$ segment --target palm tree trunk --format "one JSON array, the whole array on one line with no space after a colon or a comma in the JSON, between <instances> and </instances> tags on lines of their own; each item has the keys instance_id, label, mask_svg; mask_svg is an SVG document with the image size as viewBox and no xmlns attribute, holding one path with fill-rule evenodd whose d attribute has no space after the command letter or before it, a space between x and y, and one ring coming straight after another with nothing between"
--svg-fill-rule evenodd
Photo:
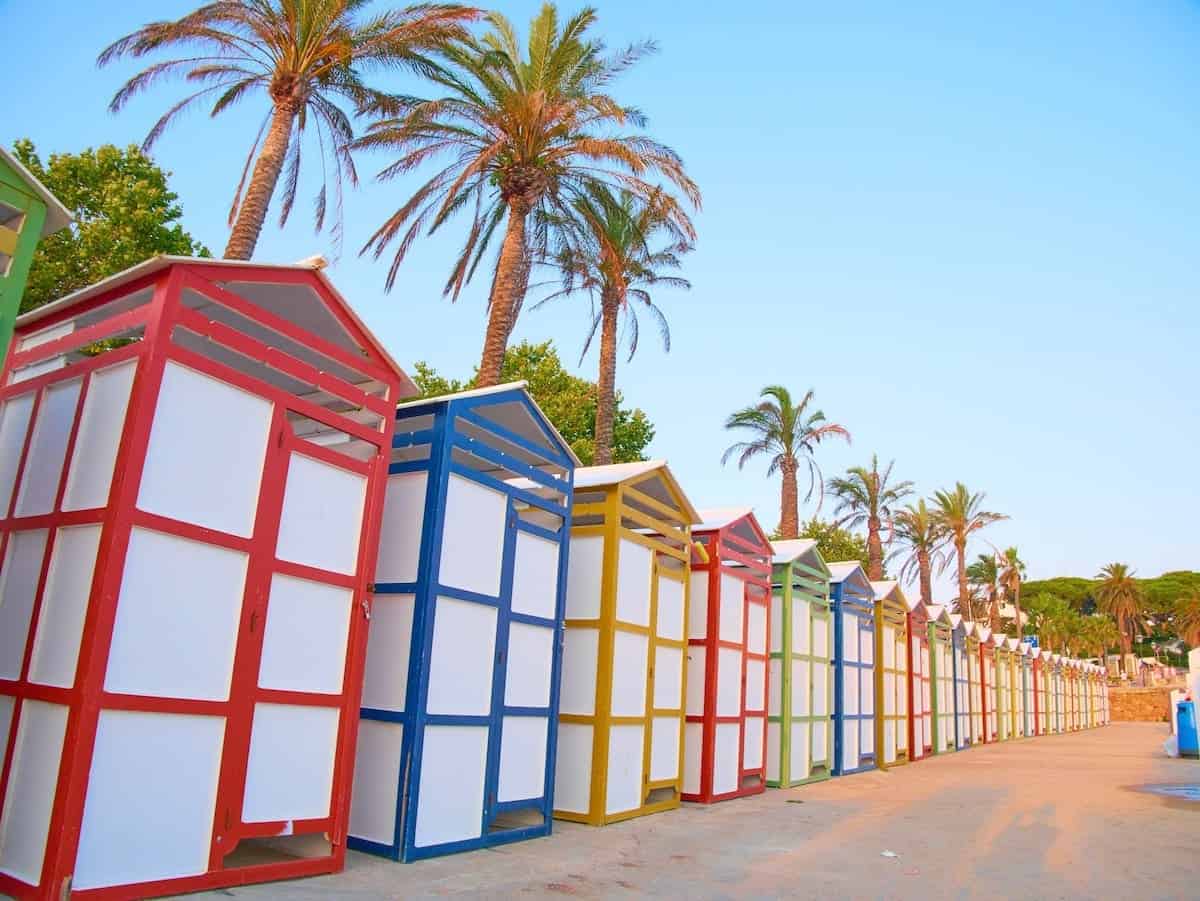
<instances>
[{"instance_id":1,"label":"palm tree trunk","mask_svg":"<svg viewBox=\"0 0 1200 901\"><path fill-rule=\"evenodd\" d=\"M1019 641L1023 638L1023 631L1020 602L1020 581L1019 577L1015 584L1014 595L1015 621L1016 625L1016 634Z\"/></svg>"},{"instance_id":2,"label":"palm tree trunk","mask_svg":"<svg viewBox=\"0 0 1200 901\"><path fill-rule=\"evenodd\" d=\"M477 387L490 387L499 383L507 343L514 324L512 314L515 301L525 283L524 267L526 222L530 209L522 202L514 201L509 204L506 232L500 251L490 304L489 316L477 381Z\"/></svg>"},{"instance_id":3,"label":"palm tree trunk","mask_svg":"<svg viewBox=\"0 0 1200 901\"><path fill-rule=\"evenodd\" d=\"M601 298L601 314L598 385L594 440L594 465L607 465L613 462L613 437L615 402L615 377L617 350L617 335L618 315L620 303L614 292L606 290Z\"/></svg>"},{"instance_id":4,"label":"palm tree trunk","mask_svg":"<svg viewBox=\"0 0 1200 901\"><path fill-rule=\"evenodd\" d=\"M970 606L965 559L966 541L965 536L955 536L956 562L958 589L960 599L968 600Z\"/></svg>"},{"instance_id":5,"label":"palm tree trunk","mask_svg":"<svg viewBox=\"0 0 1200 901\"><path fill-rule=\"evenodd\" d=\"M877 581L884 579L883 566L883 552L880 534L881 523L877 516L869 516L868 521L868 575L871 580Z\"/></svg>"},{"instance_id":6,"label":"palm tree trunk","mask_svg":"<svg viewBox=\"0 0 1200 901\"><path fill-rule=\"evenodd\" d=\"M785 459L781 465L782 478L780 530L780 538L785 539L793 539L798 537L799 528L798 517L798 485L795 461Z\"/></svg>"},{"instance_id":7,"label":"palm tree trunk","mask_svg":"<svg viewBox=\"0 0 1200 901\"><path fill-rule=\"evenodd\" d=\"M925 604L932 604L931 573L931 564L929 552L923 549L917 551L921 600ZM968 604L966 612L968 620L971 612Z\"/></svg>"},{"instance_id":8,"label":"palm tree trunk","mask_svg":"<svg viewBox=\"0 0 1200 901\"><path fill-rule=\"evenodd\" d=\"M224 253L226 259L249 260L253 254L288 151L296 110L292 104L277 104L275 109L267 136L254 167L250 181L238 210L238 214Z\"/></svg>"}]
</instances>

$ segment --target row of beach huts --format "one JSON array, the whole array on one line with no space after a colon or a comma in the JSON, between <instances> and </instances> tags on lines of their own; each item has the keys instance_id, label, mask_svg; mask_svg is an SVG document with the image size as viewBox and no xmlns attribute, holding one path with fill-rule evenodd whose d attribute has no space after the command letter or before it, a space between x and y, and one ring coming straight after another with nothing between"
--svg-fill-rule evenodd
<instances>
[{"instance_id":1,"label":"row of beach huts","mask_svg":"<svg viewBox=\"0 0 1200 901\"><path fill-rule=\"evenodd\" d=\"M349 847L405 861L546 835L555 817L597 825L908 762L992 742L1070 732L1108 722L1107 678L1100 667L1040 651L905 595L896 582L870 582L858 562L824 561L811 540L770 542L749 508L698 511L662 460L583 468L520 383L406 403L415 386L318 268L159 257L19 318L0 390L0 893L22 898L132 898L339 871Z\"/></svg>"}]
</instances>

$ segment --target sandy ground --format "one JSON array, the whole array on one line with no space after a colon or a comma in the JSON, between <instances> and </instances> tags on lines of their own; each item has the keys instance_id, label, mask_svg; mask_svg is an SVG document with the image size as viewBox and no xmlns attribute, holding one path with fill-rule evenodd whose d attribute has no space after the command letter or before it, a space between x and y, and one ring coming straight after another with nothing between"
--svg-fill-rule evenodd
<instances>
[{"instance_id":1,"label":"sandy ground","mask_svg":"<svg viewBox=\"0 0 1200 901\"><path fill-rule=\"evenodd\" d=\"M1147 784L1200 783L1200 762L1165 759L1161 751L1166 725L1121 722L1098 730L981 747L884 772L868 773L711 806L693 806L600 829L560 823L548 838L404 866L351 852L346 871L340 875L226 890L192 897L264 899L476 897L494 898L572 895L583 898L658 897L719 898L1003 898L1200 899L1200 803L1166 798L1137 790Z\"/></svg>"}]
</instances>

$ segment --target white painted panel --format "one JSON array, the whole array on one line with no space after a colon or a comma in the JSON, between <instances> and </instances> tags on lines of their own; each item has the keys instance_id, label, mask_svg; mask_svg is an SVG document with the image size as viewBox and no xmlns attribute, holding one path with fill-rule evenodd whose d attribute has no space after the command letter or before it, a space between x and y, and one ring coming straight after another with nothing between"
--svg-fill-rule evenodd
<instances>
[{"instance_id":1,"label":"white painted panel","mask_svg":"<svg viewBox=\"0 0 1200 901\"><path fill-rule=\"evenodd\" d=\"M656 632L659 637L679 641L684 639L684 585L682 581L667 576L659 575L658 581L656 624Z\"/></svg>"},{"instance_id":2,"label":"white painted panel","mask_svg":"<svg viewBox=\"0 0 1200 901\"><path fill-rule=\"evenodd\" d=\"M770 639L769 644L771 653L781 653L783 649L782 645L783 639L783 602L777 590L770 596Z\"/></svg>"},{"instance_id":3,"label":"white painted panel","mask_svg":"<svg viewBox=\"0 0 1200 901\"><path fill-rule=\"evenodd\" d=\"M441 547L439 582L443 584L493 597L499 595L508 503L507 495L451 472L448 481Z\"/></svg>"},{"instance_id":4,"label":"white painted panel","mask_svg":"<svg viewBox=\"0 0 1200 901\"><path fill-rule=\"evenodd\" d=\"M689 581L688 616L688 638L704 638L707 634L708 603L709 597L708 587L709 571L695 571L690 574Z\"/></svg>"},{"instance_id":5,"label":"white painted panel","mask_svg":"<svg viewBox=\"0 0 1200 901\"><path fill-rule=\"evenodd\" d=\"M688 646L686 690L686 715L691 716L701 716L704 712L706 677L705 669L707 658L707 650L702 646Z\"/></svg>"},{"instance_id":6,"label":"white painted panel","mask_svg":"<svg viewBox=\"0 0 1200 901\"><path fill-rule=\"evenodd\" d=\"M864 628L865 623L860 620L860 653L859 660L864 663L871 664L874 662L874 633L872 629Z\"/></svg>"},{"instance_id":7,"label":"white painted panel","mask_svg":"<svg viewBox=\"0 0 1200 901\"><path fill-rule=\"evenodd\" d=\"M896 678L894 674L890 672L884 672L883 677L884 688L882 700L882 712L886 715L894 715L897 713L896 706Z\"/></svg>"},{"instance_id":8,"label":"white painted panel","mask_svg":"<svg viewBox=\"0 0 1200 901\"><path fill-rule=\"evenodd\" d=\"M600 614L603 577L603 560L604 540L602 536L572 537L570 541L566 598L566 619L598 619Z\"/></svg>"},{"instance_id":9,"label":"white painted panel","mask_svg":"<svg viewBox=\"0 0 1200 901\"><path fill-rule=\"evenodd\" d=\"M411 650L414 609L414 596L410 594L376 594L372 601L368 638L362 701L364 707L402 712L405 708Z\"/></svg>"},{"instance_id":10,"label":"white painted panel","mask_svg":"<svg viewBox=\"0 0 1200 901\"><path fill-rule=\"evenodd\" d=\"M23 703L18 725L7 791L0 821L0 871L32 885L38 885L46 848L49 825L56 788L68 715L67 706L27 700Z\"/></svg>"},{"instance_id":11,"label":"white painted panel","mask_svg":"<svg viewBox=\"0 0 1200 901\"><path fill-rule=\"evenodd\" d=\"M562 675L559 699L560 713L567 714L592 715L595 711L596 683L598 671L598 629L570 627L565 630L562 667Z\"/></svg>"},{"instance_id":12,"label":"white painted panel","mask_svg":"<svg viewBox=\"0 0 1200 901\"><path fill-rule=\"evenodd\" d=\"M767 632L767 608L763 605L751 602L748 606L747 618L747 649L750 653L759 654L766 654Z\"/></svg>"},{"instance_id":13,"label":"white painted panel","mask_svg":"<svg viewBox=\"0 0 1200 901\"><path fill-rule=\"evenodd\" d=\"M779 716L782 708L782 660L778 658L771 658L768 662L768 716Z\"/></svg>"},{"instance_id":14,"label":"white painted panel","mask_svg":"<svg viewBox=\"0 0 1200 901\"><path fill-rule=\"evenodd\" d=\"M209 869L209 857L225 723L224 717L103 710L99 717L72 888L81 890L202 874Z\"/></svg>"},{"instance_id":15,"label":"white painted panel","mask_svg":"<svg viewBox=\"0 0 1200 901\"><path fill-rule=\"evenodd\" d=\"M764 717L747 717L744 722L743 737L743 769L751 770L761 768L763 759Z\"/></svg>"},{"instance_id":16,"label":"white painted panel","mask_svg":"<svg viewBox=\"0 0 1200 901\"><path fill-rule=\"evenodd\" d=\"M11 532L0 575L0 678L15 680L20 677L27 645L34 599L43 561L48 532L44 530Z\"/></svg>"},{"instance_id":17,"label":"white painted panel","mask_svg":"<svg viewBox=\"0 0 1200 901\"><path fill-rule=\"evenodd\" d=\"M349 589L277 573L272 576L258 684L263 688L339 695L343 685L350 615L354 593Z\"/></svg>"},{"instance_id":18,"label":"white painted panel","mask_svg":"<svg viewBox=\"0 0 1200 901\"><path fill-rule=\"evenodd\" d=\"M349 835L391 846L396 840L397 803L401 770L401 753L404 728L402 724L362 719L359 723L350 812Z\"/></svg>"},{"instance_id":19,"label":"white painted panel","mask_svg":"<svg viewBox=\"0 0 1200 901\"><path fill-rule=\"evenodd\" d=\"M138 497L139 509L245 537L252 535L272 411L271 402L169 361L164 372Z\"/></svg>"},{"instance_id":20,"label":"white painted panel","mask_svg":"<svg viewBox=\"0 0 1200 901\"><path fill-rule=\"evenodd\" d=\"M643 781L644 731L642 725L619 725L611 727L609 739L607 794L605 809L608 815L641 808L643 799L642 792Z\"/></svg>"},{"instance_id":21,"label":"white painted panel","mask_svg":"<svg viewBox=\"0 0 1200 901\"><path fill-rule=\"evenodd\" d=\"M766 671L765 660L749 658L746 662L746 669L745 710L762 711L765 705L766 679Z\"/></svg>"},{"instance_id":22,"label":"white painted panel","mask_svg":"<svg viewBox=\"0 0 1200 901\"><path fill-rule=\"evenodd\" d=\"M766 743L766 779L773 782L780 781L780 767L782 747L781 742L781 723L769 721L767 725ZM794 772L790 776L794 778L801 778Z\"/></svg>"},{"instance_id":23,"label":"white painted panel","mask_svg":"<svg viewBox=\"0 0 1200 901\"><path fill-rule=\"evenodd\" d=\"M717 670L717 693L716 716L739 716L742 711L742 652L735 649L720 647L718 651Z\"/></svg>"},{"instance_id":24,"label":"white painted panel","mask_svg":"<svg viewBox=\"0 0 1200 901\"><path fill-rule=\"evenodd\" d=\"M242 815L245 822L322 818L330 814L331 791L339 717L339 711L335 708L257 703L254 710Z\"/></svg>"},{"instance_id":25,"label":"white painted panel","mask_svg":"<svg viewBox=\"0 0 1200 901\"><path fill-rule=\"evenodd\" d=\"M791 664L791 715L796 716L808 716L810 712L810 705L814 688L810 683L810 673L819 668L804 660L793 660Z\"/></svg>"},{"instance_id":26,"label":"white painted panel","mask_svg":"<svg viewBox=\"0 0 1200 901\"><path fill-rule=\"evenodd\" d=\"M832 747L829 741L832 724L828 719L813 720L810 725L811 731L811 744L812 754L811 759L813 763L822 762L831 765L833 761Z\"/></svg>"},{"instance_id":27,"label":"white painted panel","mask_svg":"<svg viewBox=\"0 0 1200 901\"><path fill-rule=\"evenodd\" d=\"M650 600L652 553L647 547L627 539L621 539L619 543L619 554L617 580L616 618L620 621L643 626L650 626Z\"/></svg>"},{"instance_id":28,"label":"white painted panel","mask_svg":"<svg viewBox=\"0 0 1200 901\"><path fill-rule=\"evenodd\" d=\"M830 654L830 650L832 643L832 619L825 617L812 619L812 655L817 657L828 658Z\"/></svg>"},{"instance_id":29,"label":"white painted panel","mask_svg":"<svg viewBox=\"0 0 1200 901\"><path fill-rule=\"evenodd\" d=\"M13 716L15 708L15 698L7 695L0 695L0 749L5 749L3 753L7 753L8 742L13 724Z\"/></svg>"},{"instance_id":30,"label":"white painted panel","mask_svg":"<svg viewBox=\"0 0 1200 901\"><path fill-rule=\"evenodd\" d=\"M414 840L415 846L422 847L480 837L482 832L488 728L481 726L444 726L430 725L425 727Z\"/></svg>"},{"instance_id":31,"label":"white painted panel","mask_svg":"<svg viewBox=\"0 0 1200 901\"><path fill-rule=\"evenodd\" d=\"M842 613L842 660L849 662L857 662L859 649L857 617L848 613Z\"/></svg>"},{"instance_id":32,"label":"white painted panel","mask_svg":"<svg viewBox=\"0 0 1200 901\"><path fill-rule=\"evenodd\" d=\"M874 718L866 718L861 721L861 752L862 756L866 756L874 754Z\"/></svg>"},{"instance_id":33,"label":"white painted panel","mask_svg":"<svg viewBox=\"0 0 1200 901\"><path fill-rule=\"evenodd\" d=\"M813 624L811 620L811 608L807 601L793 598L792 605L792 620L791 624L792 640L792 654L808 654L810 650L810 638Z\"/></svg>"},{"instance_id":34,"label":"white painted panel","mask_svg":"<svg viewBox=\"0 0 1200 901\"><path fill-rule=\"evenodd\" d=\"M830 664L813 663L810 671L812 683L811 695L812 703L812 716L826 716L830 714L830 702L829 687L832 682L832 669Z\"/></svg>"},{"instance_id":35,"label":"white painted panel","mask_svg":"<svg viewBox=\"0 0 1200 901\"><path fill-rule=\"evenodd\" d=\"M556 614L558 585L559 547L557 542L519 530L516 534L512 597L512 611L554 620Z\"/></svg>"},{"instance_id":36,"label":"white painted panel","mask_svg":"<svg viewBox=\"0 0 1200 901\"><path fill-rule=\"evenodd\" d=\"M653 706L657 709L680 709L683 705L684 678L683 666L683 649L669 646L655 646L655 656L653 690Z\"/></svg>"},{"instance_id":37,"label":"white painted panel","mask_svg":"<svg viewBox=\"0 0 1200 901\"><path fill-rule=\"evenodd\" d=\"M382 517L375 581L379 583L411 583L416 581L418 576L420 546L422 541L428 476L427 471L390 474L388 478Z\"/></svg>"},{"instance_id":38,"label":"white painted panel","mask_svg":"<svg viewBox=\"0 0 1200 901\"><path fill-rule=\"evenodd\" d=\"M60 529L55 538L37 627L30 672L31 682L70 688L74 683L81 637L87 609L97 551L102 527L97 524Z\"/></svg>"},{"instance_id":39,"label":"white painted panel","mask_svg":"<svg viewBox=\"0 0 1200 901\"><path fill-rule=\"evenodd\" d=\"M614 637L613 687L611 711L613 716L643 716L646 711L646 703L648 652L648 636L616 630Z\"/></svg>"},{"instance_id":40,"label":"white painted panel","mask_svg":"<svg viewBox=\"0 0 1200 901\"><path fill-rule=\"evenodd\" d=\"M427 712L434 714L482 715L490 713L495 650L497 609L488 605L439 596L435 602L427 704Z\"/></svg>"},{"instance_id":41,"label":"white painted panel","mask_svg":"<svg viewBox=\"0 0 1200 901\"><path fill-rule=\"evenodd\" d=\"M859 688L858 669L851 667L847 667L844 673L842 699L842 713L849 715L855 715L859 713Z\"/></svg>"},{"instance_id":42,"label":"white painted panel","mask_svg":"<svg viewBox=\"0 0 1200 901\"><path fill-rule=\"evenodd\" d=\"M842 770L848 770L858 769L859 764L859 727L856 721L843 722L842 763Z\"/></svg>"},{"instance_id":43,"label":"white painted panel","mask_svg":"<svg viewBox=\"0 0 1200 901\"><path fill-rule=\"evenodd\" d=\"M721 596L719 610L718 635L721 640L736 643L742 643L745 611L745 583L741 580L722 572L719 581Z\"/></svg>"},{"instance_id":44,"label":"white painted panel","mask_svg":"<svg viewBox=\"0 0 1200 901\"><path fill-rule=\"evenodd\" d=\"M79 378L67 382L53 385L45 389L34 426L16 505L16 513L23 516L44 514L53 511L60 485L69 436L74 422L77 404L82 382Z\"/></svg>"},{"instance_id":45,"label":"white painted panel","mask_svg":"<svg viewBox=\"0 0 1200 901\"><path fill-rule=\"evenodd\" d=\"M680 718L672 716L659 716L652 719L650 773L650 780L654 781L677 778L679 774L680 740Z\"/></svg>"},{"instance_id":46,"label":"white painted panel","mask_svg":"<svg viewBox=\"0 0 1200 901\"><path fill-rule=\"evenodd\" d=\"M896 720L888 719L883 722L884 739L883 756L883 762L887 764L893 763L897 760L896 747Z\"/></svg>"},{"instance_id":47,"label":"white painted panel","mask_svg":"<svg viewBox=\"0 0 1200 901\"><path fill-rule=\"evenodd\" d=\"M364 476L298 453L292 453L289 463L276 552L279 559L343 574L354 574L358 567L358 553L367 480Z\"/></svg>"},{"instance_id":48,"label":"white painted panel","mask_svg":"<svg viewBox=\"0 0 1200 901\"><path fill-rule=\"evenodd\" d=\"M509 628L509 644L506 655L506 676L504 702L509 707L548 707L550 702L554 633L554 629L512 621Z\"/></svg>"},{"instance_id":49,"label":"white painted panel","mask_svg":"<svg viewBox=\"0 0 1200 901\"><path fill-rule=\"evenodd\" d=\"M816 739L810 738L810 723L802 722L791 725L791 741L789 749L789 756L790 778L794 781L808 778L811 773L811 763L812 759L810 745L814 743ZM820 747L821 756L823 759L825 750L823 737Z\"/></svg>"},{"instance_id":50,"label":"white painted panel","mask_svg":"<svg viewBox=\"0 0 1200 901\"><path fill-rule=\"evenodd\" d=\"M10 399L0 406L0 516L7 516L15 488L15 481L22 451L26 441L34 397L34 393L30 392Z\"/></svg>"},{"instance_id":51,"label":"white painted panel","mask_svg":"<svg viewBox=\"0 0 1200 901\"><path fill-rule=\"evenodd\" d=\"M501 802L540 798L545 794L548 719L544 717L522 717L506 716L502 721L497 801Z\"/></svg>"},{"instance_id":52,"label":"white painted panel","mask_svg":"<svg viewBox=\"0 0 1200 901\"><path fill-rule=\"evenodd\" d=\"M713 794L722 794L734 791L738 788L740 781L741 726L736 723L718 723L715 728L715 738L713 764Z\"/></svg>"},{"instance_id":53,"label":"white painted panel","mask_svg":"<svg viewBox=\"0 0 1200 901\"><path fill-rule=\"evenodd\" d=\"M63 504L63 510L77 510L103 507L107 505L117 455L124 426L131 389L138 361L132 360L94 372L91 378L81 417L80 424L67 481Z\"/></svg>"},{"instance_id":54,"label":"white painted panel","mask_svg":"<svg viewBox=\"0 0 1200 901\"><path fill-rule=\"evenodd\" d=\"M701 789L702 745L703 726L699 723L686 723L684 733L684 771L682 783L682 791L687 794L694 795L699 794Z\"/></svg>"},{"instance_id":55,"label":"white painted panel","mask_svg":"<svg viewBox=\"0 0 1200 901\"><path fill-rule=\"evenodd\" d=\"M875 711L875 683L873 670L867 669L861 669L859 672L860 686L860 709L863 714L873 714Z\"/></svg>"},{"instance_id":56,"label":"white painted panel","mask_svg":"<svg viewBox=\"0 0 1200 901\"><path fill-rule=\"evenodd\" d=\"M593 727L589 725L566 723L560 723L557 732L554 802L554 810L578 813L587 813L589 809L592 765Z\"/></svg>"},{"instance_id":57,"label":"white painted panel","mask_svg":"<svg viewBox=\"0 0 1200 901\"><path fill-rule=\"evenodd\" d=\"M105 681L107 691L132 694L222 701L228 699L249 556L244 553L136 527L131 532L119 596Z\"/></svg>"},{"instance_id":58,"label":"white painted panel","mask_svg":"<svg viewBox=\"0 0 1200 901\"><path fill-rule=\"evenodd\" d=\"M882 631L882 636L881 640L882 648L882 664L884 668L891 669L895 669L895 654L896 632L895 628L889 625L884 625Z\"/></svg>"}]
</instances>

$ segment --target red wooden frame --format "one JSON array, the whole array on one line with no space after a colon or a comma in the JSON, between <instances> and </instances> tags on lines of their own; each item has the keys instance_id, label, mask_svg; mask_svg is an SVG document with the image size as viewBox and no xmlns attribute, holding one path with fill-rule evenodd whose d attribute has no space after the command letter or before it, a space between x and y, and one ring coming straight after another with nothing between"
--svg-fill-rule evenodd
<instances>
[{"instance_id":1,"label":"red wooden frame","mask_svg":"<svg viewBox=\"0 0 1200 901\"><path fill-rule=\"evenodd\" d=\"M928 613L924 605L918 601L911 605L907 617L908 633L907 648L908 676L908 733L910 762L920 760L933 754L932 729L928 733L929 742L917 742L917 725L918 709L922 718L928 714L932 718L931 706L925 703L926 692L932 697L931 666L924 665L923 659L916 658L913 653L914 638L927 659L931 653L928 626ZM923 739L927 736L922 728L921 733Z\"/></svg>"},{"instance_id":2,"label":"red wooden frame","mask_svg":"<svg viewBox=\"0 0 1200 901\"><path fill-rule=\"evenodd\" d=\"M15 368L79 347L121 329L144 325L143 340L0 389L0 402L36 391L10 501L0 521L0 561L13 531L48 530L19 680L0 680L0 693L15 697L7 747L0 748L0 809L6 797L23 701L42 700L67 706L68 716L40 881L36 887L0 873L0 892L19 898L129 898L208 889L340 870L344 864L350 786L364 660L370 583L373 578L394 419L391 413L407 380L315 271L265 266L229 266L218 261L163 261L161 267L143 276L115 282L104 291L18 328L4 368L5 383ZM196 875L70 892L99 717L102 709L221 715L226 720L207 873ZM246 552L249 557L229 698L219 701L118 694L103 689L127 549L134 526ZM274 402L272 420L252 535L245 538L138 510L136 503L166 362L174 361ZM336 743L329 817L290 823L291 834L326 833L331 854L225 869L224 861L242 839L279 835L288 823L240 823L254 705L263 701L338 708L341 712ZM262 689L257 686L271 576L280 572L353 590L352 604L363 612L350 617L341 695ZM294 451L367 477L356 570L352 576L275 559L275 552L288 465ZM54 542L61 527L86 523L103 524L72 688L58 688L29 682L31 659ZM130 359L138 360L106 506L64 513L61 508L86 395L93 372ZM44 387L79 377L82 381L52 514L20 517L14 511ZM215 341L380 414L379 428L370 428L174 343L171 335L178 324L211 336ZM215 285L213 277L247 282L308 285L369 356L357 356ZM180 293L186 287L385 385L384 396L373 395L183 306ZM151 302L30 350L18 351L21 338L152 285ZM296 437L285 418L290 409L376 446L375 456L365 462Z\"/></svg>"},{"instance_id":3,"label":"red wooden frame","mask_svg":"<svg viewBox=\"0 0 1200 901\"><path fill-rule=\"evenodd\" d=\"M766 754L767 706L769 701L770 605L773 548L753 513L748 511L719 528L693 530L693 539L705 546L707 560L699 560L693 555L692 574L702 572L706 575L708 603L705 638L689 638L688 645L706 648L703 715L686 715L687 724L702 724L700 787L699 793L680 793L684 801L710 803L761 793L766 789ZM730 792L714 793L714 761L717 724L740 724L738 787ZM717 675L718 649L724 647L742 652L741 695L741 714L736 716L717 716ZM721 577L724 573L744 582L744 602L742 608L742 644L721 640L719 634ZM763 705L761 709L749 709L746 703L747 665L751 659L761 661L764 669ZM759 766L746 768L744 757L745 736L749 717L760 717L762 757ZM763 607L766 632L762 653L752 653L749 649L749 614L752 604ZM756 540L751 542L734 532L742 524L749 525Z\"/></svg>"}]
</instances>

